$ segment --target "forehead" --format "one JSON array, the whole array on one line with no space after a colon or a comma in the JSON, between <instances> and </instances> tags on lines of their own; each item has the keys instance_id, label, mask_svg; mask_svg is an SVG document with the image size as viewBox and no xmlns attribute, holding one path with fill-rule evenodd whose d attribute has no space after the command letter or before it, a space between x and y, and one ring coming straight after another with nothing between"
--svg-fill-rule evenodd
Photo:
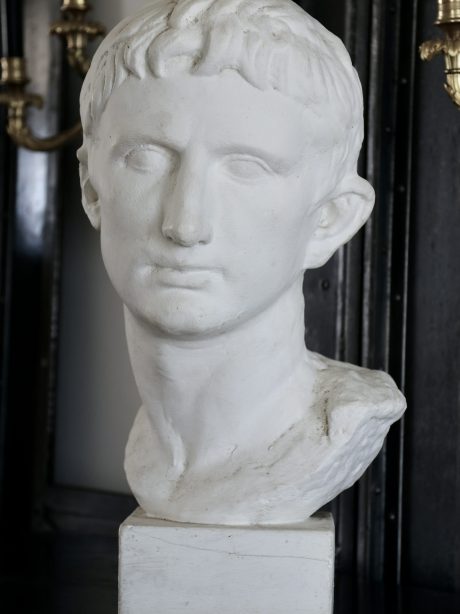
<instances>
[{"instance_id":1,"label":"forehead","mask_svg":"<svg viewBox=\"0 0 460 614\"><path fill-rule=\"evenodd\" d=\"M199 76L186 73L178 73L161 78L147 77L142 80L131 77L114 90L108 102L97 130L97 140L103 144L116 144L123 141L144 142L152 140L160 140L180 151L195 143L210 150L223 148L256 149L275 156L291 164L302 159L305 155L324 152L340 142L344 137L329 105L308 108L274 90L260 90L249 84L235 70L227 70L215 76Z\"/></svg>"}]
</instances>

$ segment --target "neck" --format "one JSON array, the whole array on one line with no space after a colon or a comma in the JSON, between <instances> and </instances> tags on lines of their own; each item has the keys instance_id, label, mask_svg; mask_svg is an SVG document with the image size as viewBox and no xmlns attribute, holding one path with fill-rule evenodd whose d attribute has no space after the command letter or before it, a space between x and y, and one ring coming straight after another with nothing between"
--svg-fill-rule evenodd
<instances>
[{"instance_id":1,"label":"neck","mask_svg":"<svg viewBox=\"0 0 460 614\"><path fill-rule=\"evenodd\" d=\"M125 308L126 329L133 370L143 403L153 427L169 457L168 461L180 471L189 466L209 465L232 455L238 449L249 449L255 444L268 446L302 417L311 398L314 374L304 342L304 304L301 279L264 312L233 329L212 337L190 339L166 337L159 331L137 318Z\"/></svg>"}]
</instances>

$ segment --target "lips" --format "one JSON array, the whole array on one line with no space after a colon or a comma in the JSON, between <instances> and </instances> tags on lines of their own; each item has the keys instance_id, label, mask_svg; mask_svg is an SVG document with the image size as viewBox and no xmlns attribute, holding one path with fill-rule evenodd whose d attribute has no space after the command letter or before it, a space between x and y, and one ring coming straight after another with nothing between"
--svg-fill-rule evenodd
<instances>
[{"instance_id":1,"label":"lips","mask_svg":"<svg viewBox=\"0 0 460 614\"><path fill-rule=\"evenodd\" d=\"M201 289L206 287L210 282L212 276L216 273L216 269L207 267L191 265L154 265L154 273L156 280L159 284L164 286L188 289Z\"/></svg>"},{"instance_id":2,"label":"lips","mask_svg":"<svg viewBox=\"0 0 460 614\"><path fill-rule=\"evenodd\" d=\"M188 272L202 272L210 271L215 270L209 267L200 266L181 265L157 265L156 269L161 270L181 272L187 273Z\"/></svg>"}]
</instances>

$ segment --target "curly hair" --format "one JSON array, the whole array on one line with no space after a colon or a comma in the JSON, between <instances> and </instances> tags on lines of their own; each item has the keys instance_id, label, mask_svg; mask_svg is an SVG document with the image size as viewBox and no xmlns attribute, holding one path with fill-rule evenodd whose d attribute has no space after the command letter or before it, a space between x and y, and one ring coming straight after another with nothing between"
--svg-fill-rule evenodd
<instances>
[{"instance_id":1,"label":"curly hair","mask_svg":"<svg viewBox=\"0 0 460 614\"><path fill-rule=\"evenodd\" d=\"M356 167L363 136L363 99L361 85L348 53L342 42L291 0L155 0L151 5L120 23L104 40L95 55L83 85L80 99L85 148L85 141L90 137L102 114L112 92L128 78L143 79L148 73L158 78L166 75L171 64L179 58L188 60L188 71L198 75L215 75L226 69L236 70L249 84L262 90L274 89L306 106L325 106L331 100L336 119L348 134L344 155L349 167Z\"/></svg>"}]
</instances>

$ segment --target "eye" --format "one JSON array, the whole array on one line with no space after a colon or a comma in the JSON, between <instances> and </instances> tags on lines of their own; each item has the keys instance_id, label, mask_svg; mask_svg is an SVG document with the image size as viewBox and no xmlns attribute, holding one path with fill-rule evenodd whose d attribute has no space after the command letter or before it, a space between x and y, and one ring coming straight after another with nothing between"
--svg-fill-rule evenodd
<instances>
[{"instance_id":1,"label":"eye","mask_svg":"<svg viewBox=\"0 0 460 614\"><path fill-rule=\"evenodd\" d=\"M175 163L175 154L167 148L155 145L141 145L129 151L124 158L126 166L139 172L150 173L157 176L161 176L170 172Z\"/></svg>"},{"instance_id":2,"label":"eye","mask_svg":"<svg viewBox=\"0 0 460 614\"><path fill-rule=\"evenodd\" d=\"M224 164L225 171L235 178L247 181L255 181L260 180L274 173L267 163L260 159L252 156L240 155L237 156L230 156L225 159Z\"/></svg>"}]
</instances>

